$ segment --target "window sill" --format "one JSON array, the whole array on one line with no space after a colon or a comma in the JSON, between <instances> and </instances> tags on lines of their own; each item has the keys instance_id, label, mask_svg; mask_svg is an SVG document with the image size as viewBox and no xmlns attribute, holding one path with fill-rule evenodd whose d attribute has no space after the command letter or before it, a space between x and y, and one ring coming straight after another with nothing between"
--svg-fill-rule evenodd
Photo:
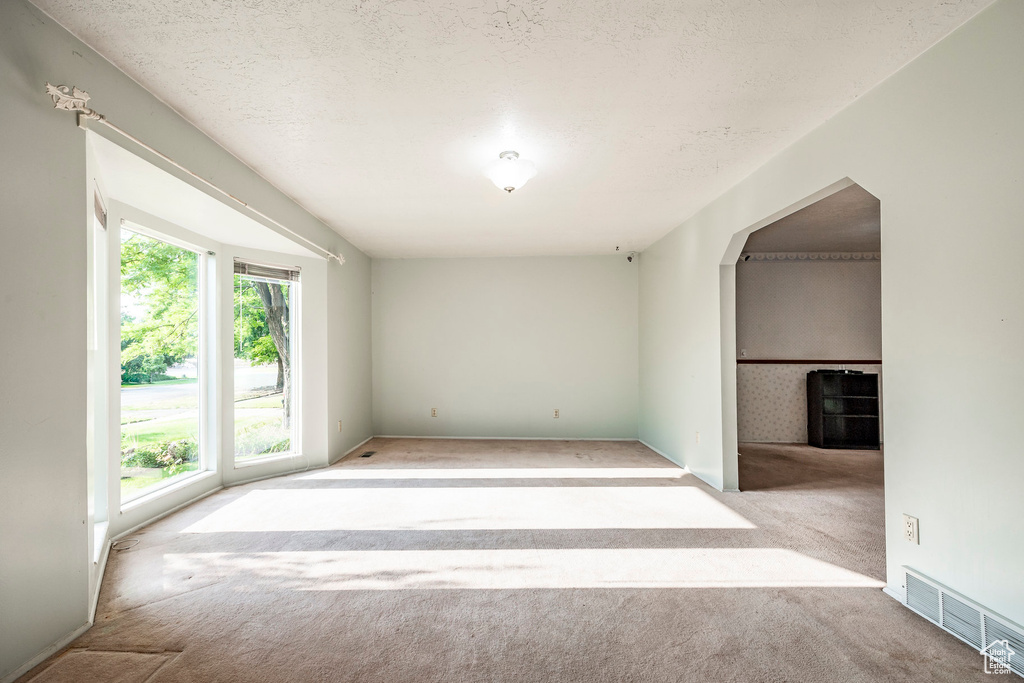
<instances>
[{"instance_id":1,"label":"window sill","mask_svg":"<svg viewBox=\"0 0 1024 683\"><path fill-rule=\"evenodd\" d=\"M142 507L153 501L177 491L184 489L218 476L216 471L209 470L187 477L166 487L162 487L152 492L131 500L121 505L120 512L122 514L129 512Z\"/></svg>"},{"instance_id":2,"label":"window sill","mask_svg":"<svg viewBox=\"0 0 1024 683\"><path fill-rule=\"evenodd\" d=\"M235 461L233 465L233 469L242 469L258 465L291 459L295 459L305 457L300 453L283 453L259 458L255 458L243 461Z\"/></svg>"}]
</instances>

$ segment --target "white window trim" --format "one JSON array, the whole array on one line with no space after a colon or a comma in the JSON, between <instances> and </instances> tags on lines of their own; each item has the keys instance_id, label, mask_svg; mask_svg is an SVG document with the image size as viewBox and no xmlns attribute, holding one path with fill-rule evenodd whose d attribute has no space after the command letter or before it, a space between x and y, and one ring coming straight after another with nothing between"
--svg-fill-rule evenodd
<instances>
[{"instance_id":1,"label":"white window trim","mask_svg":"<svg viewBox=\"0 0 1024 683\"><path fill-rule=\"evenodd\" d=\"M292 366L292 449L287 452L242 460L236 460L234 438L235 434L233 397L234 391L234 374L232 370L230 398L232 399L229 420L231 424L230 435L230 447L228 451L233 469L242 469L257 465L296 458L306 458L303 454L303 419L302 380L303 370L302 357L303 319L302 315L304 286L301 279L290 283L297 286L291 297L289 315L292 338L291 360ZM250 260L236 256L231 259L232 263L231 286L233 297L234 285L234 262L238 260L245 261ZM233 327L233 312L232 314L231 366L233 371L234 350Z\"/></svg>"},{"instance_id":2,"label":"white window trim","mask_svg":"<svg viewBox=\"0 0 1024 683\"><path fill-rule=\"evenodd\" d=\"M328 352L327 296L328 264L314 254L305 255L220 242L201 233L200 223L176 224L115 199L104 180L104 167L87 144L89 230L93 230L94 191L99 191L107 212L106 247L100 256L107 262L98 264L96 282L89 282L104 318L96 318L97 343L90 369L102 391L89 393L94 400L91 424L99 456L90 460L90 466L100 462L106 471L94 471L90 493L95 509L89 511L93 530L98 533L104 520L108 526L100 538L97 533L90 534L89 560L98 555L105 558L109 540L156 519L184 504L224 486L328 465L329 442L328 383L326 373L314 369L326 367ZM125 227L185 248L208 252L202 277L207 345L203 366L206 382L201 390L204 403L201 413L204 447L202 469L122 503L120 496L120 231L122 219L129 223ZM298 300L294 302L293 323L298 334L295 352L294 391L297 448L293 452L234 463L233 384L233 258L259 263L286 264L302 271ZM131 191L119 169L113 190ZM102 561L89 580L98 585ZM168 207L176 195L168 193ZM254 225L254 232L270 228Z\"/></svg>"},{"instance_id":3,"label":"white window trim","mask_svg":"<svg viewBox=\"0 0 1024 683\"><path fill-rule=\"evenodd\" d=\"M216 284L217 249L222 245L179 226L120 202L110 200L107 207L109 291L108 310L118 314L109 316L109 335L107 346L110 352L109 373L110 399L108 403L110 431L108 493L112 507L122 514L141 508L162 497L206 479L200 475L218 470L217 446L220 427L217 408L221 389L216 377L218 340ZM199 293L200 305L198 366L199 371L200 467L195 472L149 489L126 499L121 496L120 475L120 233L121 227L199 254Z\"/></svg>"},{"instance_id":4,"label":"white window trim","mask_svg":"<svg viewBox=\"0 0 1024 683\"><path fill-rule=\"evenodd\" d=\"M306 331L306 307L313 290L309 285L311 280L315 288L317 266L326 269L326 263L305 258L228 245L224 260L229 276L227 297L224 302L233 310L234 274L234 261L238 260L252 263L285 264L302 272L298 284L298 295L292 299L291 326L297 333L292 352L292 399L293 421L297 425L294 433L295 445L291 452L238 461L234 460L234 410L225 416L224 465L225 471L247 470L260 465L272 465L293 460L303 461L291 470L308 469L312 461L306 451L308 432L311 425L308 420L310 407L305 390L306 365L304 349L308 346ZM228 395L233 399L234 382L233 363L234 328L232 315L229 322L231 335L227 342L227 353L232 360ZM245 479L249 479L252 473L246 472Z\"/></svg>"}]
</instances>

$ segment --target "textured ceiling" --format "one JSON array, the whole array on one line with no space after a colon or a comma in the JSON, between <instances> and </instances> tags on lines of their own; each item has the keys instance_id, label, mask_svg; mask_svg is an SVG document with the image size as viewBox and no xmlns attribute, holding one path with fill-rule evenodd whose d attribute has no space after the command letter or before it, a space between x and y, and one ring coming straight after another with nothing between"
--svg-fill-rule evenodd
<instances>
[{"instance_id":1,"label":"textured ceiling","mask_svg":"<svg viewBox=\"0 0 1024 683\"><path fill-rule=\"evenodd\" d=\"M792 252L879 252L881 248L880 237L880 201L858 185L852 185L752 233L748 238L743 250L747 253Z\"/></svg>"},{"instance_id":2,"label":"textured ceiling","mask_svg":"<svg viewBox=\"0 0 1024 683\"><path fill-rule=\"evenodd\" d=\"M641 250L989 4L990 0L760 0L591 1L561 0L34 0L42 9L371 256L456 256L611 253L616 247ZM483 175L486 166L509 147L537 163L538 176L510 196L495 188ZM92 105L103 112L105 93L92 90Z\"/></svg>"}]
</instances>

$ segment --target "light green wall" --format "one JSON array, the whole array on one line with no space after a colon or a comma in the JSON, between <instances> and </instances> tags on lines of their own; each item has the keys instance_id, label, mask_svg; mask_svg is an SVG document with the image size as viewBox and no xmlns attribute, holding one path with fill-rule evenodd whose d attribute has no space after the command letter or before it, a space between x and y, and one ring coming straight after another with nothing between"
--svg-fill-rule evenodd
<instances>
[{"instance_id":1,"label":"light green wall","mask_svg":"<svg viewBox=\"0 0 1024 683\"><path fill-rule=\"evenodd\" d=\"M735 458L723 456L722 360L723 356L720 311L720 267L733 235L847 177L882 200L882 348L886 382L884 407L887 553L889 588L901 591L902 565L909 565L1014 620L1024 623L1024 543L1024 498L1020 494L1024 460L1021 456L1024 370L1019 354L1024 346L1024 271L1015 258L1024 248L1024 138L1020 122L1024 104L1024 40L1024 2L1004 0L993 5L948 38L781 154L643 253L640 278L640 438L685 464L715 486L735 486ZM901 514L920 517L921 545L911 545L900 538Z\"/></svg>"},{"instance_id":2,"label":"light green wall","mask_svg":"<svg viewBox=\"0 0 1024 683\"><path fill-rule=\"evenodd\" d=\"M89 604L86 481L86 217L91 205L87 193L85 133L76 127L73 114L55 111L44 91L45 82L76 85L93 95L90 104L113 122L224 189L295 230L346 256L346 266L330 265L327 281L328 308L337 316L327 328L328 367L311 371L330 374L327 429L344 418L347 431L330 436L329 451L333 459L370 435L369 259L39 11L23 0L4 0L0 5L0 226L4 242L0 254L2 392L0 399L0 591L0 681L87 622Z\"/></svg>"},{"instance_id":3,"label":"light green wall","mask_svg":"<svg viewBox=\"0 0 1024 683\"><path fill-rule=\"evenodd\" d=\"M374 435L372 420L372 372L370 286L370 260L350 247L346 253L347 264L340 268L329 268L328 275L327 325L330 352L328 358L328 426L329 459L332 464L341 458L346 452ZM337 428L338 419L344 424L341 433ZM348 258L348 252L352 252L356 258Z\"/></svg>"},{"instance_id":4,"label":"light green wall","mask_svg":"<svg viewBox=\"0 0 1024 683\"><path fill-rule=\"evenodd\" d=\"M3 323L0 327L0 455L0 626L0 677L8 674L50 644L86 624L88 584L86 521L86 373L85 243L86 190L84 133L63 115L45 112L49 100L40 96L46 79L84 77L88 64L71 52L83 48L34 10L17 1L0 3L0 174L0 228L4 245L0 252L0 285Z\"/></svg>"},{"instance_id":5,"label":"light green wall","mask_svg":"<svg viewBox=\"0 0 1024 683\"><path fill-rule=\"evenodd\" d=\"M599 257L373 260L374 425L379 435L581 438L637 438L637 263L627 263L626 257ZM438 418L430 418L430 408L438 408ZM552 418L557 407L561 417Z\"/></svg>"},{"instance_id":6,"label":"light green wall","mask_svg":"<svg viewBox=\"0 0 1024 683\"><path fill-rule=\"evenodd\" d=\"M847 176L882 200L883 358L886 370L886 499L890 585L899 590L900 565L912 566L1019 622L1024 622L1024 569L1021 456L1024 371L1018 355L1024 344L1024 280L1014 258L1024 243L1024 137L1021 133L1024 2L1003 0L730 191L642 255L637 314L635 273L623 263L530 259L507 267L499 260L374 262L374 284L393 305L373 300L377 431L435 429L422 412L440 393L442 415L461 418L437 431L481 435L622 436L636 435L636 321L639 314L640 437L714 484L728 485L732 469L722 456L720 263L733 234ZM53 111L42 91L43 82L72 83L91 91L94 106L114 122L281 222L345 254L349 263L328 273L328 420L344 419L346 431L329 437L332 459L371 435L370 261L24 0L0 2L0 225L5 243L0 255L3 298L0 517L0 679L86 622L88 605L85 470L85 143L70 114ZM905 544L897 531L902 511L921 518L921 546ZM512 389L480 411L481 378ZM415 303L470 336L449 338L445 326L424 314L398 315ZM524 324L513 327L486 304L488 292L514 313ZM546 417L555 406L563 410L562 423ZM402 385L417 389L410 397L394 393ZM450 359L452 376L436 374ZM465 345L453 359L450 341ZM494 359L516 361L492 369Z\"/></svg>"}]
</instances>

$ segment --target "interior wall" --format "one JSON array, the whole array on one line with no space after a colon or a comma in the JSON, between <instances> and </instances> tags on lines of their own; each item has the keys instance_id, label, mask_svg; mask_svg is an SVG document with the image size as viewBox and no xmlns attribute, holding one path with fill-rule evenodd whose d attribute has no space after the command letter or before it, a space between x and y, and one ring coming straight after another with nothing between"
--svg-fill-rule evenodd
<instances>
[{"instance_id":1,"label":"interior wall","mask_svg":"<svg viewBox=\"0 0 1024 683\"><path fill-rule=\"evenodd\" d=\"M349 249L355 257L347 258L343 268L329 268L328 275L327 330L329 347L332 351L328 357L328 392L327 405L329 462L336 462L348 452L374 435L372 415L372 371L370 278L371 262L359 252ZM339 421L343 424L340 431L337 426Z\"/></svg>"},{"instance_id":2,"label":"interior wall","mask_svg":"<svg viewBox=\"0 0 1024 683\"><path fill-rule=\"evenodd\" d=\"M849 359L864 360L881 358L881 264L878 260L844 261L756 261L737 262L736 271L736 357L751 359Z\"/></svg>"},{"instance_id":3,"label":"interior wall","mask_svg":"<svg viewBox=\"0 0 1024 683\"><path fill-rule=\"evenodd\" d=\"M73 71L65 63L74 46L41 26L40 13L19 2L2 2L0 8L0 144L5 162L0 167L0 222L4 247L0 251L0 288L3 292L0 332L0 372L4 381L0 399L0 447L3 475L0 479L0 665L0 679L49 645L83 626L87 622L88 562L86 479L86 191L84 134L66 116L48 116L43 83Z\"/></svg>"},{"instance_id":4,"label":"interior wall","mask_svg":"<svg viewBox=\"0 0 1024 683\"><path fill-rule=\"evenodd\" d=\"M0 228L5 245L0 251L0 285L4 292L0 341L3 383L0 438L4 475L0 481L0 609L0 681L6 678L88 623L89 606L86 471L86 232L92 201L87 190L85 135L69 112L55 111L44 91L44 83L73 84L93 95L90 104L108 119L217 185L298 232L344 254L346 265L330 264L327 284L331 309L345 318L330 323L328 358L332 382L345 379L329 389L330 420L345 419L347 431L330 440L333 453L354 446L371 433L369 410L355 406L370 404L368 303L369 259L25 0L5 0L0 6L0 146L8 163L0 165Z\"/></svg>"},{"instance_id":5,"label":"interior wall","mask_svg":"<svg viewBox=\"0 0 1024 683\"><path fill-rule=\"evenodd\" d=\"M377 435L587 438L637 438L637 264L622 257L594 257L374 260L372 266L374 421Z\"/></svg>"},{"instance_id":6,"label":"interior wall","mask_svg":"<svg viewBox=\"0 0 1024 683\"><path fill-rule=\"evenodd\" d=\"M1018 78L1024 51L1018 28L1024 25L1024 3L1002 0L775 158L643 253L640 277L640 436L714 485L725 488L736 486L727 464L735 454L723 452L722 362L719 267L734 235L848 177L882 200L882 357L886 371L886 457L885 462L888 583L891 592L903 592L902 565L910 566L1020 623L1024 621L1024 598L1018 579L1024 572L1024 546L1006 540L1024 537L1024 503L1018 488L1024 477L1024 459L1019 457L1024 371L1019 354L1024 345L1024 273L1010 256L1024 249L1024 134L1018 117L1024 106L1024 79ZM902 540L901 517L904 512L920 518L920 546ZM696 446L692 435L697 429L709 437Z\"/></svg>"},{"instance_id":7,"label":"interior wall","mask_svg":"<svg viewBox=\"0 0 1024 683\"><path fill-rule=\"evenodd\" d=\"M823 260L741 261L736 266L736 358L746 361L737 367L737 391L738 437L741 442L783 443L807 443L806 373L814 369L838 369L842 366L827 361L881 359L881 263L876 260ZM755 362L779 359L815 360L820 362L800 365ZM856 365L849 368L881 375L881 365Z\"/></svg>"}]
</instances>

